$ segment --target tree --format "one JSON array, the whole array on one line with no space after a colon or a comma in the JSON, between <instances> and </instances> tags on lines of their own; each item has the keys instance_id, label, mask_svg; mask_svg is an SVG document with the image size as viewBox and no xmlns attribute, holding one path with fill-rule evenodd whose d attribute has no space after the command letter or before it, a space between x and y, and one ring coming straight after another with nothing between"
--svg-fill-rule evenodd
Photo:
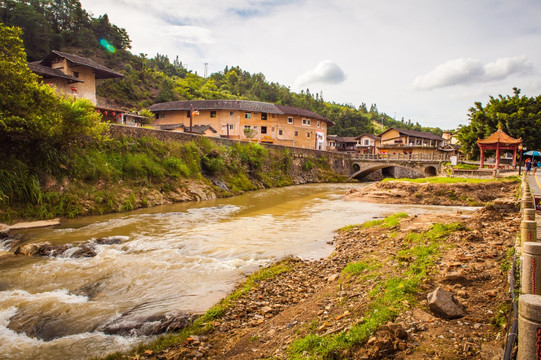
<instances>
[{"instance_id":1,"label":"tree","mask_svg":"<svg viewBox=\"0 0 541 360\"><path fill-rule=\"evenodd\" d=\"M19 28L9 27L0 24L0 51L3 55L0 59L0 132L0 150L5 160L12 156L44 168L54 168L54 164L60 162L64 155L83 141L100 138L105 125L100 123L100 116L95 112L92 104L87 100L72 100L59 97L51 87L38 81L38 78L28 67L21 37L23 32Z\"/></svg>"},{"instance_id":2,"label":"tree","mask_svg":"<svg viewBox=\"0 0 541 360\"><path fill-rule=\"evenodd\" d=\"M463 151L473 158L479 158L479 149L477 145L477 139L482 139L487 137L496 131L501 124L502 130L514 138L522 138L524 146L530 149L541 149L541 139L535 130L541 128L541 95L533 97L520 96L520 89L513 87L513 96L505 96L499 95L495 98L491 96L486 106L479 102L475 102L473 107L469 109L468 117L470 121L469 125L460 127L457 136L461 143Z\"/></svg>"}]
</instances>

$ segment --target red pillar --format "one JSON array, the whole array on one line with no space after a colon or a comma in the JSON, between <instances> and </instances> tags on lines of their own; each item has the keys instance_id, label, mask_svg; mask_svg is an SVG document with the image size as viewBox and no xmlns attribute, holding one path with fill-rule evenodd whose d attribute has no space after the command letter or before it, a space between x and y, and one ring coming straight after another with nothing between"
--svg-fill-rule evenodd
<instances>
[{"instance_id":1,"label":"red pillar","mask_svg":"<svg viewBox=\"0 0 541 360\"><path fill-rule=\"evenodd\" d=\"M516 161L517 151L517 147L515 146L513 150L514 151L513 154L513 163L512 165L514 170L516 167Z\"/></svg>"},{"instance_id":2,"label":"red pillar","mask_svg":"<svg viewBox=\"0 0 541 360\"><path fill-rule=\"evenodd\" d=\"M484 148L481 144L480 149L480 168L483 168L484 166Z\"/></svg>"},{"instance_id":3,"label":"red pillar","mask_svg":"<svg viewBox=\"0 0 541 360\"><path fill-rule=\"evenodd\" d=\"M500 154L499 143L497 143L496 152L496 169L499 169L500 158Z\"/></svg>"}]
</instances>

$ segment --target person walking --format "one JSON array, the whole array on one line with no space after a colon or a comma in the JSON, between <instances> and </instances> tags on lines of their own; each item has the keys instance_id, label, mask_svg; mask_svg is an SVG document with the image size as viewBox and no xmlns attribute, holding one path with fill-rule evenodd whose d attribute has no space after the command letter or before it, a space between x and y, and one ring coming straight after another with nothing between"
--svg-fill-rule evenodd
<instances>
[{"instance_id":1,"label":"person walking","mask_svg":"<svg viewBox=\"0 0 541 360\"><path fill-rule=\"evenodd\" d=\"M526 175L530 174L531 168L532 162L531 164L531 159L529 158L527 158L525 162L526 172L525 170L525 175Z\"/></svg>"}]
</instances>

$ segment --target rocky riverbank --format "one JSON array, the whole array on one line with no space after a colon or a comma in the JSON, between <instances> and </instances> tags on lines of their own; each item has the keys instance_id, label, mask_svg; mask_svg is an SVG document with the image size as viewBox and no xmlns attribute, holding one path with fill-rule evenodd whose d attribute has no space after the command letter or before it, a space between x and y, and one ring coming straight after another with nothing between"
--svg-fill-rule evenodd
<instances>
[{"instance_id":1,"label":"rocky riverbank","mask_svg":"<svg viewBox=\"0 0 541 360\"><path fill-rule=\"evenodd\" d=\"M360 189L351 191L345 198L352 200L387 203L458 206L481 206L496 199L509 197L515 194L517 187L516 181L496 181L477 183L457 182L459 183L416 183L405 181L387 181L383 182L376 182Z\"/></svg>"},{"instance_id":2,"label":"rocky riverbank","mask_svg":"<svg viewBox=\"0 0 541 360\"><path fill-rule=\"evenodd\" d=\"M512 196L517 185L499 184L503 198L471 214L454 213L396 218L392 221L378 221L362 226L352 226L338 232L334 240L335 251L329 258L311 262L288 258L275 266L282 270L269 277L258 276L241 285L237 291L202 318L203 322L177 337L178 344L160 349L150 346L134 355L120 355L116 358L181 359L273 359L304 358L351 359L500 359L503 352L509 301L507 281L510 251L513 247L519 227L519 205ZM474 185L481 193L487 189L487 184ZM476 191L472 188L466 194L471 197Z\"/></svg>"}]
</instances>

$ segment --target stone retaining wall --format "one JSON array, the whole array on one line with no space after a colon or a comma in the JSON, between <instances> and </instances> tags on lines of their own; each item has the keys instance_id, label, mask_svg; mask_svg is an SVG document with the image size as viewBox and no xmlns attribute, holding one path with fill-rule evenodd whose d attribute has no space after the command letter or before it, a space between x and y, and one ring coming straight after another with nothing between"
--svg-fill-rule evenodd
<instances>
[{"instance_id":1,"label":"stone retaining wall","mask_svg":"<svg viewBox=\"0 0 541 360\"><path fill-rule=\"evenodd\" d=\"M111 136L125 136L137 138L149 136L153 137L161 141L170 141L187 142L200 139L204 136L189 133L161 130L112 124L110 124L110 132ZM260 145L270 148L281 149L287 149L296 157L302 157L311 156L315 158L324 157L328 162L334 172L344 175L351 175L351 156L348 154L310 149L306 149L294 147L261 143ZM223 138L205 137L219 145L230 146L238 142L248 144L249 142Z\"/></svg>"}]
</instances>

